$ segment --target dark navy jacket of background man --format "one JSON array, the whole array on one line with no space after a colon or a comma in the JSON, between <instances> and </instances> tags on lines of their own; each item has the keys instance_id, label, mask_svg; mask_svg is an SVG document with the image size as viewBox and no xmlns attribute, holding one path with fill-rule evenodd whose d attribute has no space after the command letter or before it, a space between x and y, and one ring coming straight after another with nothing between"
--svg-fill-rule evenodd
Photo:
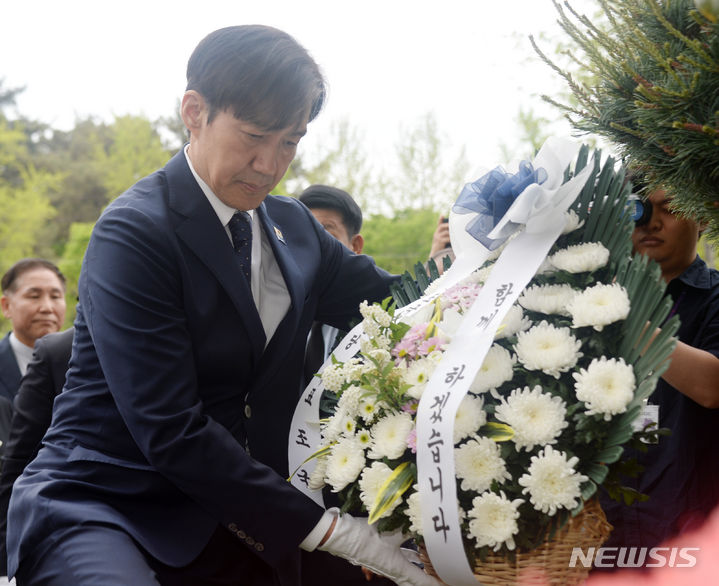
<instances>
[{"instance_id":1,"label":"dark navy jacket of background man","mask_svg":"<svg viewBox=\"0 0 719 586\"><path fill-rule=\"evenodd\" d=\"M155 558L168 565L184 566L199 554L219 524L236 535L239 554L293 572L300 543L317 523L324 511L288 483L287 440L299 384L307 335L314 319L342 328L357 314L360 301L383 299L394 277L376 267L370 257L350 253L319 224L305 207L293 198L268 196L257 210L264 234L269 238L291 298L291 305L266 349L264 331L246 280L237 268L230 240L180 152L160 171L144 179L110 205L98 221L86 253L79 285L79 302L73 350L66 388L55 402L53 421L39 454L14 485L8 521L8 570L14 574L20 559L34 551L36 557L62 537L64 531L83 523L109 524L122 528Z\"/></svg>"},{"instance_id":2,"label":"dark navy jacket of background man","mask_svg":"<svg viewBox=\"0 0 719 586\"><path fill-rule=\"evenodd\" d=\"M606 498L602 502L609 521L616 527L605 547L629 546L650 548L675 535L698 527L719 503L719 409L706 409L661 379L649 401L659 407L659 426L672 430L672 436L660 438L659 445L651 445L646 453L630 452L645 468L639 478L624 479L625 483L650 497L648 501L625 506ZM667 293L673 300L673 311L679 315L681 322L677 337L685 343L719 356L719 271L709 268L699 256L680 276L668 283ZM695 545L687 541L687 547Z\"/></svg>"}]
</instances>

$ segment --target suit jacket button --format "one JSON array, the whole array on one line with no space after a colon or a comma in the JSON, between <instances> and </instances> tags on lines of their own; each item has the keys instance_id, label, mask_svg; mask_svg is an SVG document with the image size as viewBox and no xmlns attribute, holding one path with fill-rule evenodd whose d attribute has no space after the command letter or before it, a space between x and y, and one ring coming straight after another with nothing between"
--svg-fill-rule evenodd
<instances>
[{"instance_id":1,"label":"suit jacket button","mask_svg":"<svg viewBox=\"0 0 719 586\"><path fill-rule=\"evenodd\" d=\"M240 530L236 533L240 539L244 539L246 538L246 534L244 531Z\"/></svg>"},{"instance_id":2,"label":"suit jacket button","mask_svg":"<svg viewBox=\"0 0 719 586\"><path fill-rule=\"evenodd\" d=\"M264 550L264 546L263 544L258 542L259 543L255 543L254 547L258 552L262 552Z\"/></svg>"},{"instance_id":3,"label":"suit jacket button","mask_svg":"<svg viewBox=\"0 0 719 586\"><path fill-rule=\"evenodd\" d=\"M230 531L234 533L237 531L237 527L236 524L232 523L230 523L228 527Z\"/></svg>"},{"instance_id":4,"label":"suit jacket button","mask_svg":"<svg viewBox=\"0 0 719 586\"><path fill-rule=\"evenodd\" d=\"M247 544L251 546L255 544L255 540L251 537L247 537L247 539L245 540Z\"/></svg>"},{"instance_id":5,"label":"suit jacket button","mask_svg":"<svg viewBox=\"0 0 719 586\"><path fill-rule=\"evenodd\" d=\"M245 417L249 419L250 417L251 419L251 408L249 404L246 404L244 410Z\"/></svg>"}]
</instances>

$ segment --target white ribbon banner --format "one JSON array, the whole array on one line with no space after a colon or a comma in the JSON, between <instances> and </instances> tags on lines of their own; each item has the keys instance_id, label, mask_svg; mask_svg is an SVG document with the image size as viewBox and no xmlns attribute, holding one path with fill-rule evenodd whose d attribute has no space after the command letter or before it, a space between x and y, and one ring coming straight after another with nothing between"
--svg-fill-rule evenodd
<instances>
[{"instance_id":1,"label":"white ribbon banner","mask_svg":"<svg viewBox=\"0 0 719 586\"><path fill-rule=\"evenodd\" d=\"M295 410L291 424L288 448L288 461L292 484L324 508L322 491L309 489L309 479L316 465L316 459L311 458L320 445L321 435L319 420L320 399L324 388L320 377L314 377L305 389ZM455 271L453 279L444 281L440 288L403 307L396 310L394 318L400 321L408 318L433 302L436 297L477 268L473 266L460 273ZM327 366L332 364L332 355L340 362L346 362L360 351L360 341L365 337L361 322L347 334L320 368L320 372Z\"/></svg>"},{"instance_id":2,"label":"white ribbon banner","mask_svg":"<svg viewBox=\"0 0 719 586\"><path fill-rule=\"evenodd\" d=\"M423 513L423 531L426 545L434 567L443 581L453 586L477 586L477 581L464 554L456 495L453 430L456 411L481 365L506 314L536 271L565 226L566 211L583 187L591 171L591 164L566 184L562 185L564 171L575 158L578 148L574 143L550 138L537 155L533 166L547 169L549 179L542 185L532 184L517 198L493 232L497 232L509 221L524 225L522 232L507 244L475 302L467 314L431 378L419 404L417 418L417 458L419 490ZM312 456L320 445L319 405L323 387L320 377L315 377L304 391L294 413L289 436L288 457L292 485L324 507L321 491L309 489L309 479L317 462ZM484 263L490 252L476 242L469 250L461 251L449 271L431 286L427 295L396 312L396 319L404 320L425 307L444 291L459 282ZM345 362L357 354L364 334L361 323L349 332L332 354L338 361ZM321 370L333 361L330 356Z\"/></svg>"},{"instance_id":3,"label":"white ribbon banner","mask_svg":"<svg viewBox=\"0 0 719 586\"><path fill-rule=\"evenodd\" d=\"M541 150L534 165L547 169L550 175L547 186L531 185L520 195L502 220L526 225L521 233L507 244L492 270L489 277L444 354L443 358L430 379L418 406L417 421L417 462L423 533L429 556L436 571L444 582L453 586L477 586L478 582L465 556L458 510L455 476L453 431L456 412L493 342L495 333L509 310L532 277L563 230L566 222L566 211L583 187L591 170L589 166L567 183L556 188L552 178L560 176L576 154L576 148L567 148L557 157L555 152L544 163Z\"/></svg>"}]
</instances>

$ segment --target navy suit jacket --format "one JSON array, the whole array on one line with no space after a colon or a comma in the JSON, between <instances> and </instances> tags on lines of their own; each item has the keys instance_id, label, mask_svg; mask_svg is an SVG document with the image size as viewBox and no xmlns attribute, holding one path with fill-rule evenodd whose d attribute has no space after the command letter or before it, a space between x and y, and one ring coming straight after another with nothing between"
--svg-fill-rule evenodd
<instances>
[{"instance_id":1,"label":"navy suit jacket","mask_svg":"<svg viewBox=\"0 0 719 586\"><path fill-rule=\"evenodd\" d=\"M2 472L0 476L0 575L5 575L7 566L6 537L7 512L13 484L29 462L37 455L42 439L50 424L54 399L62 391L71 351L74 330L71 328L62 332L47 334L36 341L33 356L26 373L22 378L13 404L14 410L8 438L3 446L2 463Z\"/></svg>"},{"instance_id":2,"label":"navy suit jacket","mask_svg":"<svg viewBox=\"0 0 719 586\"><path fill-rule=\"evenodd\" d=\"M394 277L378 268L368 256L353 255L316 222L308 209L291 197L268 196L257 211L289 290L291 305L268 344L246 280L241 274L226 232L195 180L181 151L161 170L139 182L109 206L97 222L82 265L73 350L65 390L55 401L52 423L38 455L14 484L8 518L8 567L10 576L26 554L42 555L65 530L85 522L111 524L125 530L159 561L172 566L184 566L198 555L220 523L237 537L238 549L288 574L296 572L299 545L319 520L324 510L288 483L287 440L301 376L306 339L313 319L343 328L357 315L359 302L384 298Z\"/></svg>"},{"instance_id":3,"label":"navy suit jacket","mask_svg":"<svg viewBox=\"0 0 719 586\"><path fill-rule=\"evenodd\" d=\"M0 340L0 396L3 396L12 401L18 389L20 382L22 376L9 340L10 332Z\"/></svg>"},{"instance_id":4,"label":"navy suit jacket","mask_svg":"<svg viewBox=\"0 0 719 586\"><path fill-rule=\"evenodd\" d=\"M18 389L21 378L20 370L9 340L10 332L0 340L0 443L0 456L4 453L5 447L9 437L11 424L12 412L12 402Z\"/></svg>"}]
</instances>

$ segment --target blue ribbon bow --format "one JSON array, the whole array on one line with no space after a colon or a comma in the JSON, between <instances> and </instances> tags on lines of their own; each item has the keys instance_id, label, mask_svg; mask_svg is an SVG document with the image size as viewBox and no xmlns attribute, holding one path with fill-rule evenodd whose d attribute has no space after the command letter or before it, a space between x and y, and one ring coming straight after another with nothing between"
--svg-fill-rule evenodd
<instances>
[{"instance_id":1,"label":"blue ribbon bow","mask_svg":"<svg viewBox=\"0 0 719 586\"><path fill-rule=\"evenodd\" d=\"M494 250L504 243L514 231L518 225L511 221L505 226L500 237L492 239L487 236L502 218L516 199L532 183L542 184L548 178L546 170L540 167L535 170L529 161L522 161L516 174L507 173L501 167L497 167L474 182L464 186L452 209L457 214L477 213L477 217L468 223L465 229L473 237L489 250Z\"/></svg>"}]
</instances>

